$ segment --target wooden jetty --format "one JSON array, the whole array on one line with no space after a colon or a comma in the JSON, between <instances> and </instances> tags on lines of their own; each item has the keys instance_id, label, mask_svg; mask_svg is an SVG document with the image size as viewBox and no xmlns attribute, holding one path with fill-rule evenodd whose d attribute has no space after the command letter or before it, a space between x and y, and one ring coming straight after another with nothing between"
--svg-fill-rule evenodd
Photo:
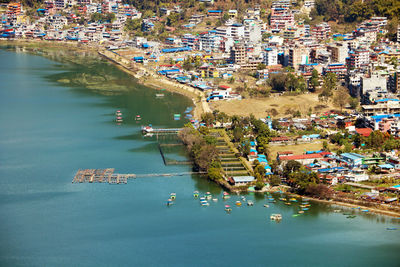
<instances>
[{"instance_id":1,"label":"wooden jetty","mask_svg":"<svg viewBox=\"0 0 400 267\"><path fill-rule=\"evenodd\" d=\"M106 169L88 169L78 170L72 182L73 183L98 183L121 184L127 184L127 179L139 178L162 177L170 177L187 175L196 174L203 174L206 172L192 172L170 173L161 173L139 174L120 174L114 173L115 168L108 168Z\"/></svg>"},{"instance_id":2,"label":"wooden jetty","mask_svg":"<svg viewBox=\"0 0 400 267\"><path fill-rule=\"evenodd\" d=\"M146 127L142 127L142 132L145 133L177 133L183 129L181 128L154 128L150 126L144 126Z\"/></svg>"}]
</instances>

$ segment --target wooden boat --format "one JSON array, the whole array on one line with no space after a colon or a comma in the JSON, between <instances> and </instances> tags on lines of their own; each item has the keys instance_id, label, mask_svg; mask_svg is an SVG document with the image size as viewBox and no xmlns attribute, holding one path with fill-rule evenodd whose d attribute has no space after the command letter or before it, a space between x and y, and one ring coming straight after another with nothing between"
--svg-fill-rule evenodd
<instances>
[{"instance_id":1,"label":"wooden boat","mask_svg":"<svg viewBox=\"0 0 400 267\"><path fill-rule=\"evenodd\" d=\"M351 219L356 218L356 215L349 215L351 216L347 216L346 218Z\"/></svg>"},{"instance_id":2,"label":"wooden boat","mask_svg":"<svg viewBox=\"0 0 400 267\"><path fill-rule=\"evenodd\" d=\"M230 205L225 205L225 211L229 213L230 212L233 210L231 208Z\"/></svg>"},{"instance_id":3,"label":"wooden boat","mask_svg":"<svg viewBox=\"0 0 400 267\"><path fill-rule=\"evenodd\" d=\"M271 214L270 219L276 221L280 221L282 219L282 215L280 214Z\"/></svg>"},{"instance_id":4,"label":"wooden boat","mask_svg":"<svg viewBox=\"0 0 400 267\"><path fill-rule=\"evenodd\" d=\"M291 205L291 203L289 202L285 202L285 205Z\"/></svg>"},{"instance_id":5,"label":"wooden boat","mask_svg":"<svg viewBox=\"0 0 400 267\"><path fill-rule=\"evenodd\" d=\"M243 204L239 201L236 201L235 205L237 206L241 206Z\"/></svg>"},{"instance_id":6,"label":"wooden boat","mask_svg":"<svg viewBox=\"0 0 400 267\"><path fill-rule=\"evenodd\" d=\"M305 211L301 210L297 212L300 214L304 214L304 212Z\"/></svg>"},{"instance_id":7,"label":"wooden boat","mask_svg":"<svg viewBox=\"0 0 400 267\"><path fill-rule=\"evenodd\" d=\"M199 192L198 191L194 191L193 196L194 197L196 198L199 197Z\"/></svg>"},{"instance_id":8,"label":"wooden boat","mask_svg":"<svg viewBox=\"0 0 400 267\"><path fill-rule=\"evenodd\" d=\"M174 200L176 199L176 193L171 193L170 196L171 199Z\"/></svg>"},{"instance_id":9,"label":"wooden boat","mask_svg":"<svg viewBox=\"0 0 400 267\"><path fill-rule=\"evenodd\" d=\"M247 206L252 206L255 204L253 202L249 200L248 202L247 200Z\"/></svg>"},{"instance_id":10,"label":"wooden boat","mask_svg":"<svg viewBox=\"0 0 400 267\"><path fill-rule=\"evenodd\" d=\"M269 208L269 205L265 204L264 203L264 207Z\"/></svg>"}]
</instances>

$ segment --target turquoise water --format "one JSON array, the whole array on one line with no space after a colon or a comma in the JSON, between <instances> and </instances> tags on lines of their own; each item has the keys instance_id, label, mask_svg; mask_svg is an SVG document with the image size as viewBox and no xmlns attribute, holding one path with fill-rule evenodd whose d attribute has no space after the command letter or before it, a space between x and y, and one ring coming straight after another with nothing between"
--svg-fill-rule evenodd
<instances>
[{"instance_id":1,"label":"turquoise water","mask_svg":"<svg viewBox=\"0 0 400 267\"><path fill-rule=\"evenodd\" d=\"M195 176L183 176L167 178L146 178L131 180L125 185L91 184L71 184L72 179L77 169L114 167L120 173L162 173L190 171L190 166L164 166L154 139L143 138L140 132L140 124L152 123L156 126L178 127L185 121L173 121L173 114L184 111L192 102L182 97L165 92L165 99L154 99L156 91L138 85L128 76L104 61L94 60L86 65L74 64L63 65L42 57L0 49L0 238L0 266L207 266L399 266L400 230L387 232L386 227L400 227L396 219L368 214L360 214L352 221L340 213L332 213L333 208L315 202L305 216L291 217L298 209L297 205L270 204L270 208L264 208L265 196L248 194L247 198L255 201L255 207L234 207L231 215L223 211L225 203L232 205L239 197L235 196L225 202L221 199L222 191L213 184ZM126 88L120 93L111 95L59 81L63 77L71 78L83 72L95 75L101 72L110 74ZM194 189L204 193L208 191L219 198L218 202L211 201L209 207L201 207L192 195ZM117 108L123 112L125 122L118 126L113 121ZM165 202L171 192L178 193L175 205L166 208ZM270 213L281 213L284 219L279 223L270 222ZM139 113L144 121L137 125L133 118Z\"/></svg>"}]
</instances>

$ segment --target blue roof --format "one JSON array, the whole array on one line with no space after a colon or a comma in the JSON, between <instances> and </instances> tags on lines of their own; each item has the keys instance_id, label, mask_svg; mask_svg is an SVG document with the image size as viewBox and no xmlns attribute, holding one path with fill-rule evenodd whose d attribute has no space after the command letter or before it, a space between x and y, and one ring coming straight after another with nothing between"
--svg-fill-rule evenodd
<instances>
[{"instance_id":1,"label":"blue roof","mask_svg":"<svg viewBox=\"0 0 400 267\"><path fill-rule=\"evenodd\" d=\"M377 166L384 169L390 169L394 168L394 166L390 164L382 164L380 165Z\"/></svg>"},{"instance_id":2,"label":"blue roof","mask_svg":"<svg viewBox=\"0 0 400 267\"><path fill-rule=\"evenodd\" d=\"M395 101L400 101L399 99L389 98L385 98L383 99L375 100L375 102L380 102Z\"/></svg>"},{"instance_id":3,"label":"blue roof","mask_svg":"<svg viewBox=\"0 0 400 267\"><path fill-rule=\"evenodd\" d=\"M385 118L398 117L400 117L400 114L386 114L384 115L379 115L371 116L372 120L373 119L377 122L378 122Z\"/></svg>"},{"instance_id":4,"label":"blue roof","mask_svg":"<svg viewBox=\"0 0 400 267\"><path fill-rule=\"evenodd\" d=\"M341 156L344 157L354 160L356 160L364 158L365 157L359 154L353 153L342 153Z\"/></svg>"},{"instance_id":5,"label":"blue roof","mask_svg":"<svg viewBox=\"0 0 400 267\"><path fill-rule=\"evenodd\" d=\"M253 141L251 141L250 144L251 146L255 146L255 142Z\"/></svg>"},{"instance_id":6,"label":"blue roof","mask_svg":"<svg viewBox=\"0 0 400 267\"><path fill-rule=\"evenodd\" d=\"M222 13L222 10L208 10L208 13Z\"/></svg>"}]
</instances>

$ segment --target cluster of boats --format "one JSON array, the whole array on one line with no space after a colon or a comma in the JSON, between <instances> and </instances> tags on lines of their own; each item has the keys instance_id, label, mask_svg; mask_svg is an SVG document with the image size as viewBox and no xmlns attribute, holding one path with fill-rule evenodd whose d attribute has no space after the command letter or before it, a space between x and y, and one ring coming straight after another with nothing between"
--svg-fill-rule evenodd
<instances>
[{"instance_id":1,"label":"cluster of boats","mask_svg":"<svg viewBox=\"0 0 400 267\"><path fill-rule=\"evenodd\" d=\"M121 124L123 122L122 113L120 110L117 110L115 116L116 114L116 120L117 124Z\"/></svg>"},{"instance_id":2,"label":"cluster of boats","mask_svg":"<svg viewBox=\"0 0 400 267\"><path fill-rule=\"evenodd\" d=\"M115 114L116 115L116 119L115 120L119 126L123 121L123 119L121 110L117 110ZM140 115L136 115L135 118L136 121L140 121L142 119Z\"/></svg>"}]
</instances>

